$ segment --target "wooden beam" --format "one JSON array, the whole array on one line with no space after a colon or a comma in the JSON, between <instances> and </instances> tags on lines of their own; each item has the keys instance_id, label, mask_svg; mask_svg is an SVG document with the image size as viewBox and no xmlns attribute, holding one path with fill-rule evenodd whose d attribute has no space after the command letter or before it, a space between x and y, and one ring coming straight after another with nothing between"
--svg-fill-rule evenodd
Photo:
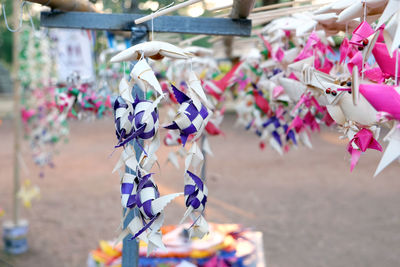
<instances>
[{"instance_id":1,"label":"wooden beam","mask_svg":"<svg viewBox=\"0 0 400 267\"><path fill-rule=\"evenodd\" d=\"M164 15L168 14L175 11L185 7L196 3L201 1L203 0L190 0L185 2L184 2L165 9L160 9L160 10L153 13L140 18L135 20L135 24L140 24L142 23L158 17Z\"/></svg>"},{"instance_id":2,"label":"wooden beam","mask_svg":"<svg viewBox=\"0 0 400 267\"><path fill-rule=\"evenodd\" d=\"M285 8L275 10L256 13L253 14L249 17L252 19L252 23L253 27L261 25L266 23L274 19L292 14L292 13L309 11L315 9L316 9L324 5L326 5L326 3L323 4L311 5L295 7Z\"/></svg>"},{"instance_id":3,"label":"wooden beam","mask_svg":"<svg viewBox=\"0 0 400 267\"><path fill-rule=\"evenodd\" d=\"M294 12L298 12L310 10L318 8L324 5L326 5L326 3L322 4L312 5L307 5L295 7L291 7L278 9L274 10L267 11L255 13L252 13L249 17L250 19L265 18L266 18L273 15L280 14L291 14Z\"/></svg>"},{"instance_id":4,"label":"wooden beam","mask_svg":"<svg viewBox=\"0 0 400 267\"><path fill-rule=\"evenodd\" d=\"M208 11L212 12L219 11L225 9L231 8L232 6L232 4L225 4L227 5L218 6L214 8L208 9Z\"/></svg>"},{"instance_id":5,"label":"wooden beam","mask_svg":"<svg viewBox=\"0 0 400 267\"><path fill-rule=\"evenodd\" d=\"M274 9L284 7L290 6L294 6L295 4L308 3L309 3L313 0L296 0L298 1L293 1L281 3L274 4L260 7L256 8L253 9L253 12L257 12Z\"/></svg>"},{"instance_id":6,"label":"wooden beam","mask_svg":"<svg viewBox=\"0 0 400 267\"><path fill-rule=\"evenodd\" d=\"M179 43L179 46L190 45L195 41L202 39L208 36L206 35L197 35L195 36L184 40Z\"/></svg>"},{"instance_id":7,"label":"wooden beam","mask_svg":"<svg viewBox=\"0 0 400 267\"><path fill-rule=\"evenodd\" d=\"M238 18L244 19L248 17L252 10L254 6L255 2L255 0L235 0L233 4L230 17L233 19L240 19Z\"/></svg>"},{"instance_id":8,"label":"wooden beam","mask_svg":"<svg viewBox=\"0 0 400 267\"><path fill-rule=\"evenodd\" d=\"M234 19L214 18L200 17L196 18L192 17L174 16L162 16L153 21L154 25L154 32L163 32L182 33L195 34L218 35L250 36L251 30L251 21L244 19ZM143 17L139 14L106 14L74 12L41 12L41 26L53 28L67 28L114 31L112 30L130 31L135 25L134 20ZM151 20L142 24L148 29L146 30L151 31Z\"/></svg>"},{"instance_id":9,"label":"wooden beam","mask_svg":"<svg viewBox=\"0 0 400 267\"><path fill-rule=\"evenodd\" d=\"M233 19L243 19L247 18L250 14L254 6L255 2L255 0L234 0L230 16ZM228 58L232 58L233 43L233 39L232 37L228 37L226 38L225 38L223 42L224 42L226 50L226 54Z\"/></svg>"},{"instance_id":10,"label":"wooden beam","mask_svg":"<svg viewBox=\"0 0 400 267\"><path fill-rule=\"evenodd\" d=\"M64 11L88 12L98 12L100 11L96 9L95 5L87 0L27 0L25 1L36 3L50 7L50 8L59 10Z\"/></svg>"}]
</instances>

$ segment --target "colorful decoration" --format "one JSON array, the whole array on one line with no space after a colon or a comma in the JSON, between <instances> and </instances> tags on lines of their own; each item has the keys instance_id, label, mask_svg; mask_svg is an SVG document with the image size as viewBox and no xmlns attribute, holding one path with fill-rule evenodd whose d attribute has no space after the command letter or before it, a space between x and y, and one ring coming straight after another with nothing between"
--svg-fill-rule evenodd
<instances>
[{"instance_id":1,"label":"colorful decoration","mask_svg":"<svg viewBox=\"0 0 400 267\"><path fill-rule=\"evenodd\" d=\"M399 66L400 57L399 52L398 25L399 7L391 2L379 1L375 2L355 3L329 4L316 11L313 17L291 16L273 20L261 30L259 51L264 57L256 56L254 49L242 57L243 63L234 74L237 85L242 92L237 94L236 110L238 114L237 124L256 133L260 138L260 147L265 148L265 141L281 154L290 150L290 147L302 144L311 147L310 136L311 132L318 132L322 123L328 126L337 125L343 136L349 140L348 150L351 156L351 171L364 151L370 148L382 151L379 136L381 127L388 127L392 129L384 140L391 142L376 171L377 175L390 163L399 158L399 154L394 152L399 112ZM330 36L341 31L353 31L351 39L344 37L338 54L331 48L332 40ZM361 23L356 21L363 10L365 15ZM371 23L380 17L378 26ZM219 89L224 93L229 85ZM373 55L376 62L369 58Z\"/></svg>"},{"instance_id":2,"label":"colorful decoration","mask_svg":"<svg viewBox=\"0 0 400 267\"><path fill-rule=\"evenodd\" d=\"M139 244L139 266L181 266L178 264L187 264L184 266L238 266L245 267L265 264L262 255L262 236L260 232L256 232L245 229L235 224L210 224L210 233L203 239L188 239L184 233L187 225L177 226L163 226L161 230L166 248L165 250L159 250L147 257L147 245L142 240ZM122 243L118 243L113 247L114 242L100 241L97 249L90 252L88 262L88 266L92 267L99 266L120 266L122 253ZM256 256L261 254L261 257Z\"/></svg>"},{"instance_id":3,"label":"colorful decoration","mask_svg":"<svg viewBox=\"0 0 400 267\"><path fill-rule=\"evenodd\" d=\"M188 138L191 134L195 135L194 139L196 139L203 131L208 121L209 113L205 105L198 101L192 99L172 85L173 90L175 97L180 105L178 112L172 124L164 127L173 130L179 130L181 139L183 145L184 147Z\"/></svg>"},{"instance_id":4,"label":"colorful decoration","mask_svg":"<svg viewBox=\"0 0 400 267\"><path fill-rule=\"evenodd\" d=\"M173 45L162 42L153 41L134 46L123 51L113 57L110 62L116 62L134 60L139 60L130 71L131 81L129 82L123 78L120 84L119 90L121 95L114 104L116 133L118 140L117 147L124 147L121 157L114 170L120 170L121 181L121 201L123 207L129 209L139 207L139 215L133 218L119 236L119 240L123 239L127 234L131 233L133 237L142 240L148 244L148 254L157 248L164 248L160 231L164 219L163 210L167 204L182 193L178 193L161 196L150 172L157 159L156 152L160 146L158 114L157 107L161 100L165 97L161 87L153 71L146 60L147 57L158 60L166 56L177 59L187 59L189 55ZM134 83L144 91L145 97L150 89L153 95L160 95L153 101L146 99L132 98L132 87ZM137 162L135 150L129 142L134 140L142 148ZM126 173L122 168L130 168L135 174Z\"/></svg>"},{"instance_id":5,"label":"colorful decoration","mask_svg":"<svg viewBox=\"0 0 400 267\"><path fill-rule=\"evenodd\" d=\"M25 180L19 190L17 194L17 197L20 198L23 204L26 208L30 208L32 204L32 200L41 198L40 197L40 190L38 186L34 185L32 185L30 180Z\"/></svg>"}]
</instances>

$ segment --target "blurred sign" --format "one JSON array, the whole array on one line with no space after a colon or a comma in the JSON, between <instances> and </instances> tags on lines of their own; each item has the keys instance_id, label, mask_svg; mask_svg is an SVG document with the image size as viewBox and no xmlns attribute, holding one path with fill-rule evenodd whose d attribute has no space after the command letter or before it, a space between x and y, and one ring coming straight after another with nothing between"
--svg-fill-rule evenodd
<instances>
[{"instance_id":1,"label":"blurred sign","mask_svg":"<svg viewBox=\"0 0 400 267\"><path fill-rule=\"evenodd\" d=\"M52 36L56 41L57 45L56 52L56 56L58 79L59 82L66 82L68 77L78 74L81 81L94 81L93 52L92 36L89 31L82 30L62 29L56 29L52 31Z\"/></svg>"}]
</instances>

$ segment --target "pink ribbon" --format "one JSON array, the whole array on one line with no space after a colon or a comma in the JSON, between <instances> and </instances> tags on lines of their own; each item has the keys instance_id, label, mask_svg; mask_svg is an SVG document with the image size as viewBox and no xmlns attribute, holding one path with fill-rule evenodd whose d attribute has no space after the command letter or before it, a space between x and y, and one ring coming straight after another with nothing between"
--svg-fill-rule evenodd
<instances>
[{"instance_id":1,"label":"pink ribbon","mask_svg":"<svg viewBox=\"0 0 400 267\"><path fill-rule=\"evenodd\" d=\"M288 77L290 79L296 80L299 81L299 80L296 75L295 75L292 71Z\"/></svg>"},{"instance_id":2,"label":"pink ribbon","mask_svg":"<svg viewBox=\"0 0 400 267\"><path fill-rule=\"evenodd\" d=\"M286 132L287 135L289 131L294 128L296 132L296 133L300 133L304 128L303 120L297 115L292 121L288 128Z\"/></svg>"},{"instance_id":3,"label":"pink ribbon","mask_svg":"<svg viewBox=\"0 0 400 267\"><path fill-rule=\"evenodd\" d=\"M363 56L361 51L358 51L349 61L347 65L350 73L352 73L353 67L356 66L357 66L359 71L363 70L362 69L363 61Z\"/></svg>"},{"instance_id":4,"label":"pink ribbon","mask_svg":"<svg viewBox=\"0 0 400 267\"><path fill-rule=\"evenodd\" d=\"M283 115L285 114L285 111L282 106L279 106L275 111L275 115L278 119L285 120Z\"/></svg>"},{"instance_id":5,"label":"pink ribbon","mask_svg":"<svg viewBox=\"0 0 400 267\"><path fill-rule=\"evenodd\" d=\"M362 128L358 133L354 135L353 139L351 139L347 147L348 152L351 154L351 171L353 170L359 159L361 155L361 152L365 152L368 149L374 149L382 152L382 148L380 144L374 139L373 134L371 131L365 128ZM353 148L353 142L358 148L358 149Z\"/></svg>"},{"instance_id":6,"label":"pink ribbon","mask_svg":"<svg viewBox=\"0 0 400 267\"><path fill-rule=\"evenodd\" d=\"M381 43L376 43L374 47L373 48L372 52L377 62L383 73L387 74L389 76L394 77L396 72L395 68L396 62L396 56L391 57L388 52L386 45L387 44ZM398 52L393 54L397 55L398 60L400 63L400 53ZM397 73L397 77L400 77L400 66Z\"/></svg>"},{"instance_id":7,"label":"pink ribbon","mask_svg":"<svg viewBox=\"0 0 400 267\"><path fill-rule=\"evenodd\" d=\"M272 94L273 98L277 98L278 97L284 93L284 88L281 86L277 86L273 88L273 92Z\"/></svg>"},{"instance_id":8,"label":"pink ribbon","mask_svg":"<svg viewBox=\"0 0 400 267\"><path fill-rule=\"evenodd\" d=\"M318 44L321 41L315 32L312 32L308 39L306 44L303 49L299 54L294 61L295 62L302 60L309 57L313 56L313 50L314 46Z\"/></svg>"},{"instance_id":9,"label":"pink ribbon","mask_svg":"<svg viewBox=\"0 0 400 267\"><path fill-rule=\"evenodd\" d=\"M360 92L375 109L380 112L384 112L388 113L398 120L400 120L400 95L394 87L382 84L360 84L359 88Z\"/></svg>"},{"instance_id":10,"label":"pink ribbon","mask_svg":"<svg viewBox=\"0 0 400 267\"><path fill-rule=\"evenodd\" d=\"M304 125L308 126L313 132L316 131L320 131L320 128L318 123L315 118L315 116L310 112L312 111L308 111L306 115L305 115L303 119Z\"/></svg>"},{"instance_id":11,"label":"pink ribbon","mask_svg":"<svg viewBox=\"0 0 400 267\"><path fill-rule=\"evenodd\" d=\"M267 115L270 116L272 111L267 100L262 96L260 95L256 89L254 89L253 92L253 97L254 95L256 105Z\"/></svg>"},{"instance_id":12,"label":"pink ribbon","mask_svg":"<svg viewBox=\"0 0 400 267\"><path fill-rule=\"evenodd\" d=\"M324 61L324 65L320 68L318 68L318 70L327 74L329 74L334 65L328 58L325 58Z\"/></svg>"},{"instance_id":13,"label":"pink ribbon","mask_svg":"<svg viewBox=\"0 0 400 267\"><path fill-rule=\"evenodd\" d=\"M364 76L370 80L379 83L383 83L385 80L386 79L390 77L390 75L383 73L379 67L376 68L368 69L364 71Z\"/></svg>"},{"instance_id":14,"label":"pink ribbon","mask_svg":"<svg viewBox=\"0 0 400 267\"><path fill-rule=\"evenodd\" d=\"M30 118L34 116L36 113L37 112L33 109L28 109L22 108L21 111L21 116L24 124L26 124Z\"/></svg>"},{"instance_id":15,"label":"pink ribbon","mask_svg":"<svg viewBox=\"0 0 400 267\"><path fill-rule=\"evenodd\" d=\"M209 121L205 127L205 129L207 132L209 134L213 136L221 135L225 135L224 134L221 130L221 129L216 126L213 122Z\"/></svg>"},{"instance_id":16,"label":"pink ribbon","mask_svg":"<svg viewBox=\"0 0 400 267\"><path fill-rule=\"evenodd\" d=\"M323 122L325 122L326 126L330 127L331 125L335 123L335 122L331 116L330 117L329 111L328 113L326 109L324 115L324 117L322 119Z\"/></svg>"},{"instance_id":17,"label":"pink ribbon","mask_svg":"<svg viewBox=\"0 0 400 267\"><path fill-rule=\"evenodd\" d=\"M239 77L235 78L234 83L237 83L239 85L238 89L239 91L243 91L251 81L249 77L245 78L245 75L243 71L240 71L238 76Z\"/></svg>"},{"instance_id":18,"label":"pink ribbon","mask_svg":"<svg viewBox=\"0 0 400 267\"><path fill-rule=\"evenodd\" d=\"M265 47L268 51L268 53L272 53L272 47L269 42L265 39L263 35L259 34L258 35L261 39L263 42Z\"/></svg>"},{"instance_id":19,"label":"pink ribbon","mask_svg":"<svg viewBox=\"0 0 400 267\"><path fill-rule=\"evenodd\" d=\"M282 62L282 61L284 57L284 52L282 48L280 47L279 47L274 54L274 59L278 61L278 62Z\"/></svg>"},{"instance_id":20,"label":"pink ribbon","mask_svg":"<svg viewBox=\"0 0 400 267\"><path fill-rule=\"evenodd\" d=\"M351 37L350 44L351 44L360 46L362 41L370 36L375 32L371 26L365 21L363 21L353 32L352 39Z\"/></svg>"}]
</instances>

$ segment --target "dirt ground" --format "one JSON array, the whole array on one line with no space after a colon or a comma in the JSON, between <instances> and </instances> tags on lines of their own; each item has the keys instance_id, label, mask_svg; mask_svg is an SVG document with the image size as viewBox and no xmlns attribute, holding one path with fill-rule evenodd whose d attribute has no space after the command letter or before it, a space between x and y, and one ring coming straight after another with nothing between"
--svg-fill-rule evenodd
<instances>
[{"instance_id":1,"label":"dirt ground","mask_svg":"<svg viewBox=\"0 0 400 267\"><path fill-rule=\"evenodd\" d=\"M208 159L208 174L209 200L207 210L208 221L224 223L239 223L263 232L266 260L269 267L288 267L341 266L363 267L374 266L400 266L400 208L400 177L398 164L389 167L377 178L372 178L380 156L379 152L372 151L362 156L356 169L350 174L349 158L343 142L338 140L335 132L326 130L312 138L313 150L301 147L282 157L270 149L259 151L257 137L243 130L233 128L234 116L228 116L222 125L227 137L210 138L215 157ZM121 214L119 190L119 177L110 173L119 156L119 152L108 158L116 142L111 119L93 122L72 122L70 143L59 145L59 154L55 158L55 169L47 170L44 179L38 178L38 169L33 166L27 148L23 154L30 172L22 177L29 178L41 188L42 197L29 210L23 209L23 216L30 221L29 240L30 252L17 257L11 257L1 252L0 258L15 266L44 267L85 266L88 253L97 246L99 239L111 239L116 237L115 230L119 223ZM1 220L9 219L11 214L12 170L12 140L11 121L4 121L0 128L0 204L7 213ZM162 171L157 171L156 179L162 194L183 191L182 172L165 163L169 149L163 146L158 152ZM183 198L179 198L166 208L166 224L177 224L184 212Z\"/></svg>"}]
</instances>

